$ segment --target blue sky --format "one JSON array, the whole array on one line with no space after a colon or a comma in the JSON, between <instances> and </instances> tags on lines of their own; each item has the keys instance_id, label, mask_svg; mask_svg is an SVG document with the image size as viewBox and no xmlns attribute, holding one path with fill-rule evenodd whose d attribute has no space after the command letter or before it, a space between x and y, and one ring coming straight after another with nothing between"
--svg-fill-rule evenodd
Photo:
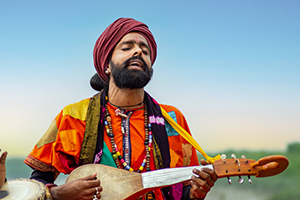
<instances>
[{"instance_id":1,"label":"blue sky","mask_svg":"<svg viewBox=\"0 0 300 200\"><path fill-rule=\"evenodd\" d=\"M89 86L89 79L95 72L93 65L92 53L95 41L105 28L116 19L120 17L132 17L147 24L155 36L158 47L158 56L154 68L154 75L146 90L160 102L178 107L185 115L195 138L205 151L221 153L227 148L245 149L284 150L287 144L294 141L300 141L300 75L300 25L299 1L258 0L238 1L207 1L201 0L181 1L34 1L0 1L0 113L0 148L9 151L10 155L27 155L61 109L65 106L96 94Z\"/></svg>"}]
</instances>

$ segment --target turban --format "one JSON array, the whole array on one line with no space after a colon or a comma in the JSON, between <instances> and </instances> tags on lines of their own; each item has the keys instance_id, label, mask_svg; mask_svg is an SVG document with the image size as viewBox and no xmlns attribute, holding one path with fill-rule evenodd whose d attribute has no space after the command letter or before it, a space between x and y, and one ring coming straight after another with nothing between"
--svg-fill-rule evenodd
<instances>
[{"instance_id":1,"label":"turban","mask_svg":"<svg viewBox=\"0 0 300 200\"><path fill-rule=\"evenodd\" d=\"M119 18L107 27L105 30L96 41L93 53L94 63L95 68L97 72L103 81L107 81L108 77L105 71L109 63L109 60L111 56L112 52L117 44L122 38L122 37L131 32L136 32L142 35L147 41L150 48L151 63L154 64L156 57L156 52L157 48L155 40L147 25L141 22L135 20L131 18Z\"/></svg>"}]
</instances>

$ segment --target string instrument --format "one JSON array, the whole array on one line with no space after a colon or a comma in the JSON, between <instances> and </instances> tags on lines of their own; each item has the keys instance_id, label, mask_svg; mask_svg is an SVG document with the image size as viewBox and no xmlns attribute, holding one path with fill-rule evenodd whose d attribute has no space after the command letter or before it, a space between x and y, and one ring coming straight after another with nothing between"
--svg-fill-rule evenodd
<instances>
[{"instance_id":1,"label":"string instrument","mask_svg":"<svg viewBox=\"0 0 300 200\"><path fill-rule=\"evenodd\" d=\"M239 176L239 183L244 183L242 176L248 176L249 183L252 183L250 177L250 176L261 177L266 177L276 175L284 171L288 165L288 159L284 156L278 155L265 157L256 161L252 159L247 159L244 157L237 159L233 154L231 159L227 159L222 155L220 160L216 160L213 164L202 166L171 168L161 169L143 173L132 172L99 164L86 164L75 169L69 176L66 181L67 183L73 180L85 177L93 173L97 172L97 178L100 179L103 190L101 193L101 199L108 200L112 199L117 200L123 200L136 199L143 194L157 188L161 188L186 181L191 179L193 169L196 168L200 170L203 168L207 168L214 169L219 179L226 177L231 185L231 179L228 177L235 176Z\"/></svg>"}]
</instances>

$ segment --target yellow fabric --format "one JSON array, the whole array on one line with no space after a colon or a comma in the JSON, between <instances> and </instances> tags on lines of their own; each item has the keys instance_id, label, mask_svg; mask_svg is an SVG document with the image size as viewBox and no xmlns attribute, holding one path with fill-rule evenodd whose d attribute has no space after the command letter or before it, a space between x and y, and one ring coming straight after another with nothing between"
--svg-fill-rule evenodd
<instances>
[{"instance_id":1,"label":"yellow fabric","mask_svg":"<svg viewBox=\"0 0 300 200\"><path fill-rule=\"evenodd\" d=\"M57 131L56 120L53 120L50 126L46 132L43 136L38 142L36 145L38 149L44 145L47 144L51 143L55 141L57 136Z\"/></svg>"},{"instance_id":2,"label":"yellow fabric","mask_svg":"<svg viewBox=\"0 0 300 200\"><path fill-rule=\"evenodd\" d=\"M71 152L76 151L77 149L77 136L76 138L77 131L73 129L74 130L65 130L60 132L60 137L61 143L63 147L64 151Z\"/></svg>"},{"instance_id":3,"label":"yellow fabric","mask_svg":"<svg viewBox=\"0 0 300 200\"><path fill-rule=\"evenodd\" d=\"M222 156L218 155L213 158L207 155L197 142L195 141L193 137L184 130L179 124L175 122L169 114L161 107L162 114L163 116L174 129L187 141L196 149L206 158L207 162L211 164L214 163L215 160L218 160L222 158L220 157Z\"/></svg>"},{"instance_id":4,"label":"yellow fabric","mask_svg":"<svg viewBox=\"0 0 300 200\"><path fill-rule=\"evenodd\" d=\"M180 158L180 156L172 149L170 149L170 156L172 159L171 158L170 168L172 168L176 167L176 165L178 162Z\"/></svg>"},{"instance_id":5,"label":"yellow fabric","mask_svg":"<svg viewBox=\"0 0 300 200\"><path fill-rule=\"evenodd\" d=\"M63 112L63 116L68 115L76 119L81 119L79 120L85 121L87 112L87 110L89 103L90 99L86 99L79 102L69 105L65 107L64 106Z\"/></svg>"}]
</instances>

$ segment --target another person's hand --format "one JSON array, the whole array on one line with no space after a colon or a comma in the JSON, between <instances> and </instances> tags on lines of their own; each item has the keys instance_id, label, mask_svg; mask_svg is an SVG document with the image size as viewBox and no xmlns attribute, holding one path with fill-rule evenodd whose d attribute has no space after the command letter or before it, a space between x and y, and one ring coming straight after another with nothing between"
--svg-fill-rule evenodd
<instances>
[{"instance_id":1,"label":"another person's hand","mask_svg":"<svg viewBox=\"0 0 300 200\"><path fill-rule=\"evenodd\" d=\"M191 182L190 199L204 199L207 194L214 185L215 181L217 180L217 176L214 170L207 168L203 168L201 171L196 169L193 170L193 173L195 173L190 182ZM207 165L208 163L203 159L201 159L201 165Z\"/></svg>"},{"instance_id":2,"label":"another person's hand","mask_svg":"<svg viewBox=\"0 0 300 200\"><path fill-rule=\"evenodd\" d=\"M50 191L51 195L54 200L71 200L69 199L76 200L94 200L102 198L100 192L102 191L102 187L100 185L100 181L99 179L95 179L97 173L93 173L95 174L83 178L72 181L63 185L52 187Z\"/></svg>"},{"instance_id":3,"label":"another person's hand","mask_svg":"<svg viewBox=\"0 0 300 200\"><path fill-rule=\"evenodd\" d=\"M5 150L4 154L3 152L1 156L0 154L0 187L4 184L6 176L6 170L5 161L8 153ZM1 153L1 148L0 151Z\"/></svg>"}]
</instances>

